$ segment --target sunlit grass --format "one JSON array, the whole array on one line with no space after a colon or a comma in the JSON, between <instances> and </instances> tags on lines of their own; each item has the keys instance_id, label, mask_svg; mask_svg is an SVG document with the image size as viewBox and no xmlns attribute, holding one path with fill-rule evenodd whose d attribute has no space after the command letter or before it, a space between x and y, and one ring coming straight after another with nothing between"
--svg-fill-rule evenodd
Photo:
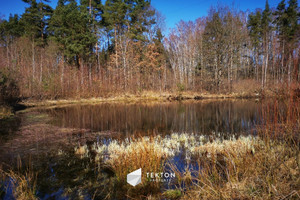
<instances>
[{"instance_id":1,"label":"sunlit grass","mask_svg":"<svg viewBox=\"0 0 300 200\"><path fill-rule=\"evenodd\" d=\"M299 147L283 141L270 140L266 141L262 136L248 136L232 137L228 139L222 139L221 135L215 133L214 140L209 136L181 133L183 134L175 133L165 137L159 136L132 138L123 141L113 140L108 144L100 144L96 143L92 146L92 150L97 152L97 162L103 162L105 166L111 168L120 183L125 184L126 174L141 167L145 171L157 172L164 171L167 165L176 175L176 179L173 183L179 189L166 191L162 195L179 198L188 199L194 198L201 199L261 199L288 198L295 199L299 198L299 185L300 181L299 170ZM176 163L169 163L170 159L179 153L184 153L187 160L192 160L199 166L197 169L186 166L183 171L177 168ZM88 155L88 149L84 146L80 146L75 149L78 155ZM144 175L143 180L143 186L149 185ZM158 183L156 187L162 187Z\"/></svg>"},{"instance_id":2,"label":"sunlit grass","mask_svg":"<svg viewBox=\"0 0 300 200\"><path fill-rule=\"evenodd\" d=\"M145 171L150 172L159 172L163 171L167 160L184 151L187 157L203 154L213 157L216 153L229 151L233 154L235 151L241 153L254 151L252 143L251 142L257 139L251 136L246 137L242 136L238 138L233 137L227 140L222 140L218 139L214 141L210 141L208 136L183 133L182 134L174 133L165 137L158 136L133 138L126 139L123 141L113 140L108 144L104 144L94 143L91 148L92 151L97 153L95 160L103 162L107 166L111 167L119 181L124 181L128 173L137 169L141 168ZM75 153L82 158L90 156L88 146L84 145L73 148Z\"/></svg>"}]
</instances>

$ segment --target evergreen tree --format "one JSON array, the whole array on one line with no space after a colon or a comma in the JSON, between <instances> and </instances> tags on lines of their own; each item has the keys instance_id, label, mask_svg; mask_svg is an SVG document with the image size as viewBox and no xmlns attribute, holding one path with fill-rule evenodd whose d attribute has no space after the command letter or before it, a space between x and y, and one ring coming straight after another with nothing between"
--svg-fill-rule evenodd
<instances>
[{"instance_id":1,"label":"evergreen tree","mask_svg":"<svg viewBox=\"0 0 300 200\"><path fill-rule=\"evenodd\" d=\"M209 65L213 74L213 78L215 86L219 89L221 89L219 87L221 83L221 79L223 71L222 66L220 66L224 64L222 61L225 48L224 28L223 24L222 19L220 16L219 12L213 11L213 14L211 20L207 21L207 24L204 31L204 49L207 56L205 59L206 59L206 63L209 63Z\"/></svg>"},{"instance_id":2,"label":"evergreen tree","mask_svg":"<svg viewBox=\"0 0 300 200\"><path fill-rule=\"evenodd\" d=\"M161 68L162 68L163 65L165 65L165 60L166 54L163 43L163 37L164 37L160 29L159 28L156 32L156 34L154 40L155 49L158 55L157 57L158 67Z\"/></svg>"},{"instance_id":3,"label":"evergreen tree","mask_svg":"<svg viewBox=\"0 0 300 200\"><path fill-rule=\"evenodd\" d=\"M286 43L297 43L296 41L300 39L297 36L297 32L299 28L299 23L298 25L299 17L299 10L297 2L297 0L291 0L287 3L290 5L286 8L285 0L282 0L278 5L276 11L275 10L274 14L276 17L274 23L276 24L276 28L278 32L281 43L285 42Z\"/></svg>"},{"instance_id":4,"label":"evergreen tree","mask_svg":"<svg viewBox=\"0 0 300 200\"><path fill-rule=\"evenodd\" d=\"M299 16L298 9L299 11L297 0L291 0L287 3L289 3L289 5L286 11L288 27L287 25L287 39L291 46L297 45L297 42L299 39L297 35L297 31L299 30L299 23L298 25ZM295 47L291 47L292 49Z\"/></svg>"},{"instance_id":5,"label":"evergreen tree","mask_svg":"<svg viewBox=\"0 0 300 200\"><path fill-rule=\"evenodd\" d=\"M80 8L77 4L75 0L59 0L58 4L56 8L50 21L49 29L55 41L60 45L60 49L66 57L70 63L75 63L79 68L83 62L83 61L87 61L92 54L93 50L90 46L94 46L96 42L96 37L91 30L90 26L91 22L90 16L87 10L80 10Z\"/></svg>"},{"instance_id":6,"label":"evergreen tree","mask_svg":"<svg viewBox=\"0 0 300 200\"><path fill-rule=\"evenodd\" d=\"M249 29L249 34L251 38L254 48L259 48L261 41L261 13L258 9L255 13L251 13L249 16L248 24L247 25Z\"/></svg>"},{"instance_id":7,"label":"evergreen tree","mask_svg":"<svg viewBox=\"0 0 300 200\"><path fill-rule=\"evenodd\" d=\"M106 28L107 32L114 31L114 37L116 37L116 35L121 33L122 28L124 28L126 20L125 18L126 16L127 10L127 6L123 0L108 0L105 2L103 14L102 16L103 20L102 22L103 24Z\"/></svg>"},{"instance_id":8,"label":"evergreen tree","mask_svg":"<svg viewBox=\"0 0 300 200\"><path fill-rule=\"evenodd\" d=\"M90 56L90 57L89 61L90 63L96 55L97 61L97 70L99 73L100 69L100 62L99 49L100 44L97 44L100 42L98 37L100 28L101 26L101 20L103 12L103 6L101 2L101 0L80 0L80 10L82 10L84 12L88 11L90 19L89 20L89 24L90 32L92 32L95 36L97 39L96 43L91 43L90 50L91 52L95 50L95 56ZM91 68L91 62L90 64L90 70ZM91 46L94 45L96 46Z\"/></svg>"},{"instance_id":9,"label":"evergreen tree","mask_svg":"<svg viewBox=\"0 0 300 200\"><path fill-rule=\"evenodd\" d=\"M4 20L1 22L0 23L0 46L5 47L6 49L7 65L10 66L11 62L11 61L13 58L10 52L11 45L15 42L17 38L21 37L24 31L24 27L20 22L19 16L16 14L14 15L10 15L8 21Z\"/></svg>"},{"instance_id":10,"label":"evergreen tree","mask_svg":"<svg viewBox=\"0 0 300 200\"><path fill-rule=\"evenodd\" d=\"M262 16L260 11L258 10L255 11L257 12L249 14L249 18L247 26L249 29L249 36L250 36L254 54L253 57L253 62L255 65L256 78L258 81L258 71L259 61L259 57L261 53L261 43L262 37L261 32L262 34L261 25L261 20Z\"/></svg>"},{"instance_id":11,"label":"evergreen tree","mask_svg":"<svg viewBox=\"0 0 300 200\"><path fill-rule=\"evenodd\" d=\"M148 31L147 27L156 23L154 19L151 17L153 16L155 12L154 10L150 8L150 1L148 0L128 0L129 15L130 31L130 38L136 40L140 40L142 41L146 39L143 35L143 33Z\"/></svg>"},{"instance_id":12,"label":"evergreen tree","mask_svg":"<svg viewBox=\"0 0 300 200\"><path fill-rule=\"evenodd\" d=\"M139 40L144 40L145 38L142 34L147 31L147 26L155 23L154 19L150 17L154 16L155 11L150 8L150 0L107 0L105 3L103 15L102 14L103 20L103 24L106 28L109 35L114 37L113 42L117 35L127 33L130 39ZM110 34L110 31L113 31L113 34Z\"/></svg>"},{"instance_id":13,"label":"evergreen tree","mask_svg":"<svg viewBox=\"0 0 300 200\"><path fill-rule=\"evenodd\" d=\"M286 30L288 22L287 20L286 7L285 0L282 0L278 5L275 12L274 11L275 18L274 23L276 24L276 28L280 39L282 42L286 36L286 34L287 30Z\"/></svg>"},{"instance_id":14,"label":"evergreen tree","mask_svg":"<svg viewBox=\"0 0 300 200\"><path fill-rule=\"evenodd\" d=\"M24 2L29 4L30 6L26 8L25 12L22 16L21 21L24 25L24 32L25 36L29 37L33 42L36 42L36 44L41 46L45 45L48 32L47 34L48 21L53 11L51 7L41 1L38 4L36 0L23 0Z\"/></svg>"},{"instance_id":15,"label":"evergreen tree","mask_svg":"<svg viewBox=\"0 0 300 200\"><path fill-rule=\"evenodd\" d=\"M80 0L80 6L87 9L87 10L91 16L93 20L98 21L100 21L103 10L103 6L101 2L101 0Z\"/></svg>"},{"instance_id":16,"label":"evergreen tree","mask_svg":"<svg viewBox=\"0 0 300 200\"><path fill-rule=\"evenodd\" d=\"M4 20L0 23L0 37L2 41L8 45L10 43L22 35L24 31L24 27L21 23L18 15L16 14L14 15L10 15L8 21Z\"/></svg>"},{"instance_id":17,"label":"evergreen tree","mask_svg":"<svg viewBox=\"0 0 300 200\"><path fill-rule=\"evenodd\" d=\"M52 8L48 5L43 3L43 1L39 2L38 4L36 0L23 0L24 2L29 4L29 7L25 9L25 13L22 16L21 21L24 25L24 35L30 39L32 43L32 75L33 79L35 78L35 74L36 68L35 64L36 60L36 56L35 47L38 46L42 46L42 47L46 44L47 30L46 31L49 17L50 18L52 12Z\"/></svg>"},{"instance_id":18,"label":"evergreen tree","mask_svg":"<svg viewBox=\"0 0 300 200\"><path fill-rule=\"evenodd\" d=\"M271 26L271 13L272 15L269 5L268 0L267 0L265 6L265 8L262 14L261 24L262 30L262 35L264 35L268 34L268 33L272 27Z\"/></svg>"}]
</instances>

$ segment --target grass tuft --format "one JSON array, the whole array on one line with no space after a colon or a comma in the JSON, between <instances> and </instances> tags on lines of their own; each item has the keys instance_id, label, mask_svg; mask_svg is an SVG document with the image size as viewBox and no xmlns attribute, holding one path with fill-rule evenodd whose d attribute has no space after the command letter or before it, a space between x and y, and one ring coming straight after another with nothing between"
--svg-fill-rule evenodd
<instances>
[{"instance_id":1,"label":"grass tuft","mask_svg":"<svg viewBox=\"0 0 300 200\"><path fill-rule=\"evenodd\" d=\"M20 200L33 200L38 199L36 196L36 186L37 174L33 172L33 170L29 167L25 169L26 170L21 172L21 167L18 168L20 169L15 171L11 169L7 171L5 171L0 168L0 183L2 184L1 188L4 188L2 196L3 194L11 190L12 191L12 195L15 199Z\"/></svg>"}]
</instances>

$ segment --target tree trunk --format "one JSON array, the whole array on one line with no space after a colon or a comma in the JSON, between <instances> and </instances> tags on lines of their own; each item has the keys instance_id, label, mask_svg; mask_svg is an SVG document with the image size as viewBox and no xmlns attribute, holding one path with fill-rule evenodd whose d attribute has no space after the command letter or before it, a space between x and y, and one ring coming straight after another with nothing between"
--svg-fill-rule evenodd
<instances>
[{"instance_id":1,"label":"tree trunk","mask_svg":"<svg viewBox=\"0 0 300 200\"><path fill-rule=\"evenodd\" d=\"M118 68L118 46L117 37L117 33L116 26L114 31L115 43L115 60L116 66L114 67Z\"/></svg>"},{"instance_id":2,"label":"tree trunk","mask_svg":"<svg viewBox=\"0 0 300 200\"><path fill-rule=\"evenodd\" d=\"M6 52L7 56L6 54L7 60L7 66L11 65L10 64L9 51L9 41L7 41L6 46Z\"/></svg>"},{"instance_id":3,"label":"tree trunk","mask_svg":"<svg viewBox=\"0 0 300 200\"><path fill-rule=\"evenodd\" d=\"M285 45L283 40L283 48L281 56L281 83L283 81L284 77L284 70L283 72L284 68L284 64L285 50Z\"/></svg>"},{"instance_id":4,"label":"tree trunk","mask_svg":"<svg viewBox=\"0 0 300 200\"><path fill-rule=\"evenodd\" d=\"M288 60L288 84L290 87L291 79L291 53L289 53Z\"/></svg>"},{"instance_id":5,"label":"tree trunk","mask_svg":"<svg viewBox=\"0 0 300 200\"><path fill-rule=\"evenodd\" d=\"M266 51L266 57L265 64L264 79L264 85L267 85L267 79L268 65L269 55L268 50L268 46L267 44Z\"/></svg>"},{"instance_id":6,"label":"tree trunk","mask_svg":"<svg viewBox=\"0 0 300 200\"><path fill-rule=\"evenodd\" d=\"M267 56L263 55L263 61L261 69L261 87L264 88L264 75L265 61L265 57Z\"/></svg>"},{"instance_id":7,"label":"tree trunk","mask_svg":"<svg viewBox=\"0 0 300 200\"><path fill-rule=\"evenodd\" d=\"M32 76L34 80L35 74L35 47L34 49L35 45L34 41L33 39L32 46Z\"/></svg>"},{"instance_id":8,"label":"tree trunk","mask_svg":"<svg viewBox=\"0 0 300 200\"><path fill-rule=\"evenodd\" d=\"M61 85L62 95L64 95L64 74L65 66L64 59L64 55L62 55L62 65L61 80Z\"/></svg>"},{"instance_id":9,"label":"tree trunk","mask_svg":"<svg viewBox=\"0 0 300 200\"><path fill-rule=\"evenodd\" d=\"M40 86L42 82L43 70L43 61L44 63L43 58L43 48L41 51L41 56L40 69Z\"/></svg>"}]
</instances>

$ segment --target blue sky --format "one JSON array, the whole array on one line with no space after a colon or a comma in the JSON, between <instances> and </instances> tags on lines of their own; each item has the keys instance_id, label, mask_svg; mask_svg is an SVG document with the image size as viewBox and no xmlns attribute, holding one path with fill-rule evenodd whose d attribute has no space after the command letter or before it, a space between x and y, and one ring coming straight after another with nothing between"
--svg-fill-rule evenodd
<instances>
[{"instance_id":1,"label":"blue sky","mask_svg":"<svg viewBox=\"0 0 300 200\"><path fill-rule=\"evenodd\" d=\"M213 0L152 0L152 5L164 15L166 19L166 31L167 33L169 28L174 28L176 23L182 20L186 21L190 20L194 20L199 17L207 15L207 12L212 5L217 5L218 2L224 5L231 5L233 1L231 0L217 0L219 1ZM15 14L21 14L25 11L26 4L21 1L23 0L0 0L0 16L1 16L7 19L10 13ZM265 0L235 0L234 5L239 9L245 11L248 9L251 11L255 10L257 8L264 8ZM276 7L281 0L269 0L270 7ZM57 3L57 0L51 0L51 6L55 7Z\"/></svg>"}]
</instances>

